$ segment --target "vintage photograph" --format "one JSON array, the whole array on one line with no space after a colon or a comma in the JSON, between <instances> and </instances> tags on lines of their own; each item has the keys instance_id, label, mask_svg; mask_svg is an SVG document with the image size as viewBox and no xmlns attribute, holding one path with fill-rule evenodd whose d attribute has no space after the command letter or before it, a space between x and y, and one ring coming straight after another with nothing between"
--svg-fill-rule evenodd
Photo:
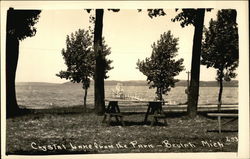
<instances>
[{"instance_id":1,"label":"vintage photograph","mask_svg":"<svg viewBox=\"0 0 250 159\"><path fill-rule=\"evenodd\" d=\"M42 9L37 8L21 9L10 6L6 11L5 46L5 62L5 78L6 84L5 95L6 105L1 105L5 110L6 129L5 150L5 155L70 155L135 153L139 154L148 153L181 153L185 152L194 153L200 152L204 153L225 152L238 153L239 144L239 109L240 57L243 52L239 52L239 9L232 7L214 7L150 8L99 8L65 9Z\"/></svg>"}]
</instances>

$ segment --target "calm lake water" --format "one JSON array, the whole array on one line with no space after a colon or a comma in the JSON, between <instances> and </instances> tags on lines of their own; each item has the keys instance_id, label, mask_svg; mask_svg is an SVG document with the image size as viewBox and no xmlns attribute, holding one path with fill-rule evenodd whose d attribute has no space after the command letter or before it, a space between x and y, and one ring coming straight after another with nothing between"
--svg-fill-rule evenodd
<instances>
[{"instance_id":1,"label":"calm lake water","mask_svg":"<svg viewBox=\"0 0 250 159\"><path fill-rule=\"evenodd\" d=\"M84 90L82 89L81 85L77 84L26 84L18 83L16 86L17 100L19 105L22 105L29 108L38 108L59 107L65 107L77 105L82 105L83 103ZM143 100L153 100L155 96L155 89L150 89L146 86L123 86L124 91L125 95L134 98L139 98ZM217 104L218 93L219 87L200 87L199 104ZM168 103L173 105L187 102L187 96L185 92L186 87L176 87L171 89L171 91L164 98ZM238 87L225 87L224 90L222 99L224 104L234 104L238 103ZM111 98L114 94L111 92L115 90L115 86L105 86L105 94L106 98ZM87 103L93 104L94 96L93 86L91 86L88 91Z\"/></svg>"}]
</instances>

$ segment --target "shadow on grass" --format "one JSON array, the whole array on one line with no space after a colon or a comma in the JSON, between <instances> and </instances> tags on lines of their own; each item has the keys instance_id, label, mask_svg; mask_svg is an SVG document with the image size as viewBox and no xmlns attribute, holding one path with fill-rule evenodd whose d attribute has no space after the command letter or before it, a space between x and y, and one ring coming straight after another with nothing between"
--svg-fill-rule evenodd
<instances>
[{"instance_id":1,"label":"shadow on grass","mask_svg":"<svg viewBox=\"0 0 250 159\"><path fill-rule=\"evenodd\" d=\"M20 110L16 116L21 116L31 114L75 114L90 113L94 113L94 109L89 108L85 108L81 105L75 105L77 106L65 107L58 108L42 109L24 109L26 108L20 109Z\"/></svg>"},{"instance_id":2,"label":"shadow on grass","mask_svg":"<svg viewBox=\"0 0 250 159\"><path fill-rule=\"evenodd\" d=\"M88 114L95 113L94 109L92 108L88 108L84 109L83 105L75 105L77 106L64 107L60 108L40 109L30 109L20 108L19 112L16 113L15 116L11 117L11 118L15 117L24 116L36 115L42 116L45 114L57 115L84 114ZM190 119L187 114L187 112L177 112L171 111L169 112L165 112L166 116L166 118L175 118ZM197 112L198 117L199 116L201 116L212 119L215 117L211 117L207 116L207 113L218 113L218 111L203 111L201 112ZM133 115L145 115L146 112L142 111L143 112L123 112L126 116ZM145 125L145 123L143 122L128 122L127 125ZM238 113L238 110L223 110L219 113Z\"/></svg>"},{"instance_id":3,"label":"shadow on grass","mask_svg":"<svg viewBox=\"0 0 250 159\"><path fill-rule=\"evenodd\" d=\"M125 126L151 126L151 121L143 122L139 122L127 121L126 123L125 121ZM153 124L155 125L152 126L168 126L163 123L164 122L159 121Z\"/></svg>"},{"instance_id":4,"label":"shadow on grass","mask_svg":"<svg viewBox=\"0 0 250 159\"><path fill-rule=\"evenodd\" d=\"M125 127L128 126L151 126L151 121L143 122L145 121L136 121L138 122L134 121L124 121ZM107 123L103 123L106 124L108 126L122 126L122 123L121 122L111 121L109 125ZM160 121L159 120L156 124L155 122L153 126L167 126L167 125Z\"/></svg>"},{"instance_id":5,"label":"shadow on grass","mask_svg":"<svg viewBox=\"0 0 250 159\"><path fill-rule=\"evenodd\" d=\"M175 118L184 117L182 116L187 116L187 113L185 112L165 112L164 115L165 113L166 117ZM123 112L125 113L121 113L127 116L132 115L144 115L147 113L145 112Z\"/></svg>"},{"instance_id":6,"label":"shadow on grass","mask_svg":"<svg viewBox=\"0 0 250 159\"><path fill-rule=\"evenodd\" d=\"M107 123L107 126L121 126L123 127L130 126L151 126L151 122L145 122L147 123L143 122L139 122L129 121L124 121L125 126L122 126L122 124L120 122L116 122L114 121L112 122L108 125ZM166 125L162 122L158 122L153 125L154 126L168 126Z\"/></svg>"},{"instance_id":7,"label":"shadow on grass","mask_svg":"<svg viewBox=\"0 0 250 159\"><path fill-rule=\"evenodd\" d=\"M221 130L221 132L227 133L238 132L238 130ZM207 130L207 132L215 132L219 133L219 130Z\"/></svg>"},{"instance_id":8,"label":"shadow on grass","mask_svg":"<svg viewBox=\"0 0 250 159\"><path fill-rule=\"evenodd\" d=\"M125 112L121 114L124 114L125 116L125 120L124 122L125 126L149 126L151 125L151 121L149 118L148 121L146 123L142 120L143 121L126 121L126 118L130 118L128 117L131 116L136 115L145 116L145 112ZM183 120L188 120L192 119L187 115L187 112L165 112L166 118L167 119L181 118ZM218 118L214 117L207 116L207 113L209 113L213 112L214 113L219 111L202 111L204 112L199 112L197 113L197 117L204 117L208 119L216 119ZM122 126L122 123L114 120L108 125L107 123L107 126ZM165 123L161 120L158 120L158 122L154 123L153 127L154 126L167 126L167 124L163 124ZM219 113L236 113L239 111L235 110L224 110ZM225 130L225 132L236 132L233 130L234 131L229 130ZM144 119L143 117L142 119Z\"/></svg>"},{"instance_id":9,"label":"shadow on grass","mask_svg":"<svg viewBox=\"0 0 250 159\"><path fill-rule=\"evenodd\" d=\"M29 115L30 114L34 114L34 111L30 109L23 108L19 108L17 111L13 112L11 112L11 113L7 115L6 113L6 117L8 118L13 118L23 116Z\"/></svg>"},{"instance_id":10,"label":"shadow on grass","mask_svg":"<svg viewBox=\"0 0 250 159\"><path fill-rule=\"evenodd\" d=\"M95 110L90 108L84 109L82 105L78 106L74 106L66 108L60 108L42 109L30 109L20 108L18 112L14 112L16 113L6 118L9 119L13 119L21 117L25 120L28 119L38 119L42 118L47 115L51 116L62 115L78 115L91 114L96 113L93 111Z\"/></svg>"}]
</instances>

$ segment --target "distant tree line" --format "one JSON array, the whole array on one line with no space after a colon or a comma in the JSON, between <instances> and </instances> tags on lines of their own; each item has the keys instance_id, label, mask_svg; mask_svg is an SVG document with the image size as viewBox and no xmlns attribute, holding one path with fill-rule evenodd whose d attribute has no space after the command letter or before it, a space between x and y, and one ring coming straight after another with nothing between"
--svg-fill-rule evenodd
<instances>
[{"instance_id":1,"label":"distant tree line","mask_svg":"<svg viewBox=\"0 0 250 159\"><path fill-rule=\"evenodd\" d=\"M130 81L132 80L127 81L111 80L105 80L105 86L116 86L118 82L123 84L123 86L148 86L148 82L144 80L136 80ZM219 85L218 81L200 81L200 87L218 87ZM228 81L223 84L223 87L238 87L238 80L230 80L232 81ZM185 80L179 80L179 81L175 83L175 87L180 87L178 86L185 87L187 86L187 81ZM94 85L93 81L91 79L90 85ZM72 82L67 82L63 84L69 84ZM30 84L29 82L28 84Z\"/></svg>"}]
</instances>

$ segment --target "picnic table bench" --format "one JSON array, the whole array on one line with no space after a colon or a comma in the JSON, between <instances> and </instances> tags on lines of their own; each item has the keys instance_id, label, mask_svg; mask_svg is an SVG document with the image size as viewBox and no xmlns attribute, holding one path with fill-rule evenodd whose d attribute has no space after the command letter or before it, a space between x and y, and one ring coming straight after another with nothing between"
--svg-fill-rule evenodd
<instances>
[{"instance_id":1,"label":"picnic table bench","mask_svg":"<svg viewBox=\"0 0 250 159\"><path fill-rule=\"evenodd\" d=\"M162 119L164 120L164 124L167 124L166 120L166 116L162 108L162 105L163 101L148 101L130 100L125 100L114 99L110 100L104 100L108 102L108 105L105 111L104 117L102 122L104 123L108 116L108 120L107 123L110 124L112 116L113 117L115 117L117 122L121 122L121 123L124 127L125 125L123 118L126 115L123 113L121 113L118 103L119 102L125 102L144 103L148 103L148 106L146 114L145 113L144 123L147 123L149 115L150 117L151 115L153 119L151 122L151 126L158 122L158 119Z\"/></svg>"},{"instance_id":2,"label":"picnic table bench","mask_svg":"<svg viewBox=\"0 0 250 159\"><path fill-rule=\"evenodd\" d=\"M218 129L219 133L221 133L221 129L222 125L224 125L237 119L238 119L238 113L208 113L207 116L213 117L217 117L218 121ZM221 124L222 117L223 118L234 118L228 122L227 122L223 124Z\"/></svg>"}]
</instances>

